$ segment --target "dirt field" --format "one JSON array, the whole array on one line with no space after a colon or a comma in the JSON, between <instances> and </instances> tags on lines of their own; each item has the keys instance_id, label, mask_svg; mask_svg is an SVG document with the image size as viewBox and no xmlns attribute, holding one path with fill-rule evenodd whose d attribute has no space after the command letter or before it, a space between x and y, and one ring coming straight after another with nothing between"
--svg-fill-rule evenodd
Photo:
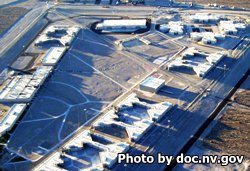
<instances>
[{"instance_id":1,"label":"dirt field","mask_svg":"<svg viewBox=\"0 0 250 171\"><path fill-rule=\"evenodd\" d=\"M227 0L175 0L178 2L191 2L205 4L211 3L215 3L219 5L224 5L230 7L234 7L232 6L237 7L246 8L250 8L250 1L248 0L229 0L231 1Z\"/></svg>"},{"instance_id":2,"label":"dirt field","mask_svg":"<svg viewBox=\"0 0 250 171\"><path fill-rule=\"evenodd\" d=\"M239 92L235 96L234 103L230 106L228 108L223 116L209 134L204 141L203 145L208 148L219 152L226 153L234 155L245 155L246 159L250 159L250 148L249 144L250 140L250 101L249 103L250 97L250 90L244 90Z\"/></svg>"},{"instance_id":3,"label":"dirt field","mask_svg":"<svg viewBox=\"0 0 250 171\"><path fill-rule=\"evenodd\" d=\"M24 8L20 7L10 7L6 8L0 8L0 34L5 30L11 26L18 18L25 14L28 10Z\"/></svg>"}]
</instances>

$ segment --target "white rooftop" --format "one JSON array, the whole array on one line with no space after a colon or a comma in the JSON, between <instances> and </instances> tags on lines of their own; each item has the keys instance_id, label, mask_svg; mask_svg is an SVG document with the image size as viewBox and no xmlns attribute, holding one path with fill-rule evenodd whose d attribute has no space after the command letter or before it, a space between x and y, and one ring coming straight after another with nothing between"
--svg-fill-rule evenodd
<instances>
[{"instance_id":1,"label":"white rooftop","mask_svg":"<svg viewBox=\"0 0 250 171\"><path fill-rule=\"evenodd\" d=\"M66 47L53 47L51 48L50 48L48 52L44 55L42 62L45 65L55 65L60 59L63 55L66 49Z\"/></svg>"},{"instance_id":2,"label":"white rooftop","mask_svg":"<svg viewBox=\"0 0 250 171\"><path fill-rule=\"evenodd\" d=\"M29 102L33 97L37 91L40 85L42 85L48 76L53 67L49 66L41 66L37 68L37 70L32 74L34 75L22 75L14 76L10 83L4 87L0 93L0 101L5 102Z\"/></svg>"},{"instance_id":3,"label":"white rooftop","mask_svg":"<svg viewBox=\"0 0 250 171\"><path fill-rule=\"evenodd\" d=\"M80 30L80 27L76 25L71 26L65 25L53 25L46 28L46 29L37 39L35 42L35 45L39 45L40 43L52 41L57 41L61 43L62 45L66 46L70 44L73 40L74 38ZM62 37L58 38L54 37L50 37L49 38L48 33L54 33L59 30L64 30L66 31L66 35L62 35Z\"/></svg>"},{"instance_id":4,"label":"white rooftop","mask_svg":"<svg viewBox=\"0 0 250 171\"><path fill-rule=\"evenodd\" d=\"M118 111L119 111L119 115L121 115L127 119L125 120L131 120L130 124L127 123L129 122L117 121L117 119L118 115L116 114L114 110L111 110L104 115L104 116L97 120L94 124L95 127L98 126L114 124L118 125L126 129L128 135L130 139L130 140L135 141L139 140L148 129L153 125L153 121L157 121L174 106L171 103L167 102L152 104L140 101L140 100L135 93L132 93L117 105ZM133 109L135 105L144 109L146 109L146 113L133 113Z\"/></svg>"},{"instance_id":5,"label":"white rooftop","mask_svg":"<svg viewBox=\"0 0 250 171\"><path fill-rule=\"evenodd\" d=\"M119 20L105 20L102 22L103 26L107 27L110 26L115 26L113 27L118 26L145 26L146 24L146 19L123 19Z\"/></svg>"},{"instance_id":6,"label":"white rooftop","mask_svg":"<svg viewBox=\"0 0 250 171\"><path fill-rule=\"evenodd\" d=\"M205 60L207 61L203 62L194 60L192 60L192 56L195 56L191 52L196 49L191 49L191 51L189 50L187 54L190 54L191 57L187 59L185 58L179 57L172 61L168 64L168 69L173 68L177 68L184 67L192 69L196 74L196 75L200 77L204 77L215 65L221 61L225 55L225 53L223 52L219 52L207 55L208 54L203 53L204 56L205 54Z\"/></svg>"},{"instance_id":7,"label":"white rooftop","mask_svg":"<svg viewBox=\"0 0 250 171\"><path fill-rule=\"evenodd\" d=\"M167 24L164 24L160 25L160 29L162 32L166 32L168 30L170 34L183 34L184 30L183 32L184 27L182 22L180 21L171 21Z\"/></svg>"},{"instance_id":8,"label":"white rooftop","mask_svg":"<svg viewBox=\"0 0 250 171\"><path fill-rule=\"evenodd\" d=\"M16 103L18 104L14 104L10 109L7 114L0 123L0 136L4 135L7 131L10 131L16 122L22 114L26 107L26 104L22 103Z\"/></svg>"},{"instance_id":9,"label":"white rooftop","mask_svg":"<svg viewBox=\"0 0 250 171\"><path fill-rule=\"evenodd\" d=\"M80 151L84 151L84 144L87 144L92 147L101 150L99 153L100 162L94 162L89 164L89 166L85 166L84 169L85 170L89 171L94 170L104 170L104 165L108 166L109 168L116 162L118 153L124 153L129 149L129 145L127 143L121 142L114 140L112 140L99 134L95 134L97 137L106 139L111 143L107 144L103 144L99 142L92 139L91 134L89 130L86 130L82 132L76 137L65 144L64 149L69 149L73 146L80 149L78 150ZM35 169L36 171L51 170L59 170L62 168L57 167L58 162L59 163L63 163L64 162L62 158L61 159L60 154L61 153L57 152L52 155L52 156L42 163ZM89 157L91 161L95 160L95 156L93 156L86 154L85 158ZM71 156L72 161L73 159L78 160L77 156ZM84 168L78 168L78 170L82 170ZM93 159L90 158L93 157ZM81 162L80 159L79 162ZM64 170L63 167L62 170Z\"/></svg>"},{"instance_id":10,"label":"white rooftop","mask_svg":"<svg viewBox=\"0 0 250 171\"><path fill-rule=\"evenodd\" d=\"M145 88L150 88L155 90L156 91L164 85L165 81L165 80L151 76L147 78L141 83L140 84L140 89Z\"/></svg>"},{"instance_id":11,"label":"white rooftop","mask_svg":"<svg viewBox=\"0 0 250 171\"><path fill-rule=\"evenodd\" d=\"M220 18L220 16L218 15L207 13L197 13L193 15L190 15L190 19L193 20L195 20L201 22L216 21L218 21Z\"/></svg>"},{"instance_id":12,"label":"white rooftop","mask_svg":"<svg viewBox=\"0 0 250 171\"><path fill-rule=\"evenodd\" d=\"M229 20L231 21L220 21L220 27L223 32L227 33L231 32L233 33L237 33L239 29L240 30L244 30L246 27L247 26L243 23L234 23L236 22Z\"/></svg>"}]
</instances>

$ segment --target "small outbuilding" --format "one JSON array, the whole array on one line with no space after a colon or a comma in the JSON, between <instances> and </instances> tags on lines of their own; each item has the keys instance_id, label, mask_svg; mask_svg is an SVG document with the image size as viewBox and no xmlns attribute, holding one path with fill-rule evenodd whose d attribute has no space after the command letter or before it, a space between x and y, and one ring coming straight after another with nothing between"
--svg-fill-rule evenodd
<instances>
[{"instance_id":1,"label":"small outbuilding","mask_svg":"<svg viewBox=\"0 0 250 171\"><path fill-rule=\"evenodd\" d=\"M147 91L147 92L156 93L159 89L163 87L165 83L165 80L157 78L151 76L147 78L140 84L140 90Z\"/></svg>"}]
</instances>

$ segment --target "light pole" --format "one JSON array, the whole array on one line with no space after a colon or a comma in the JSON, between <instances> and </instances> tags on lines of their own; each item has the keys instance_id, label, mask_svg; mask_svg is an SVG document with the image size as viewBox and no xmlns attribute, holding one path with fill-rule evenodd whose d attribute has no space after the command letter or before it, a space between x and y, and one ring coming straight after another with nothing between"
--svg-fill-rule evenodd
<instances>
[{"instance_id":1,"label":"light pole","mask_svg":"<svg viewBox=\"0 0 250 171\"><path fill-rule=\"evenodd\" d=\"M127 164L126 163L124 164L125 170L126 171L127 169Z\"/></svg>"},{"instance_id":2,"label":"light pole","mask_svg":"<svg viewBox=\"0 0 250 171\"><path fill-rule=\"evenodd\" d=\"M170 122L172 121L168 120L167 123L168 121L168 127L167 125L168 131L168 135L169 137L170 129Z\"/></svg>"},{"instance_id":3,"label":"light pole","mask_svg":"<svg viewBox=\"0 0 250 171\"><path fill-rule=\"evenodd\" d=\"M224 76L225 78L226 68L226 64L224 64Z\"/></svg>"}]
</instances>

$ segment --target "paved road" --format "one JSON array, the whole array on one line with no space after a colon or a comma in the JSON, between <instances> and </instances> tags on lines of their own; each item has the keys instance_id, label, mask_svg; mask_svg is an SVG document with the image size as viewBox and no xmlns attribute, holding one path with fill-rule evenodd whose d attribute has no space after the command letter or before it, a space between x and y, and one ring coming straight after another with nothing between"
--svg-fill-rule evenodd
<instances>
[{"instance_id":1,"label":"paved road","mask_svg":"<svg viewBox=\"0 0 250 171\"><path fill-rule=\"evenodd\" d=\"M32 41L34 34L30 34L35 31L31 29L34 25L39 24L37 21L42 21L41 19L46 12L47 8L47 7L44 3L41 5L37 6L16 23L0 40L0 72L12 62L17 56L17 55L21 53L24 48L24 46L25 48L31 39ZM30 31L30 32L31 33L27 34L26 33Z\"/></svg>"}]
</instances>

